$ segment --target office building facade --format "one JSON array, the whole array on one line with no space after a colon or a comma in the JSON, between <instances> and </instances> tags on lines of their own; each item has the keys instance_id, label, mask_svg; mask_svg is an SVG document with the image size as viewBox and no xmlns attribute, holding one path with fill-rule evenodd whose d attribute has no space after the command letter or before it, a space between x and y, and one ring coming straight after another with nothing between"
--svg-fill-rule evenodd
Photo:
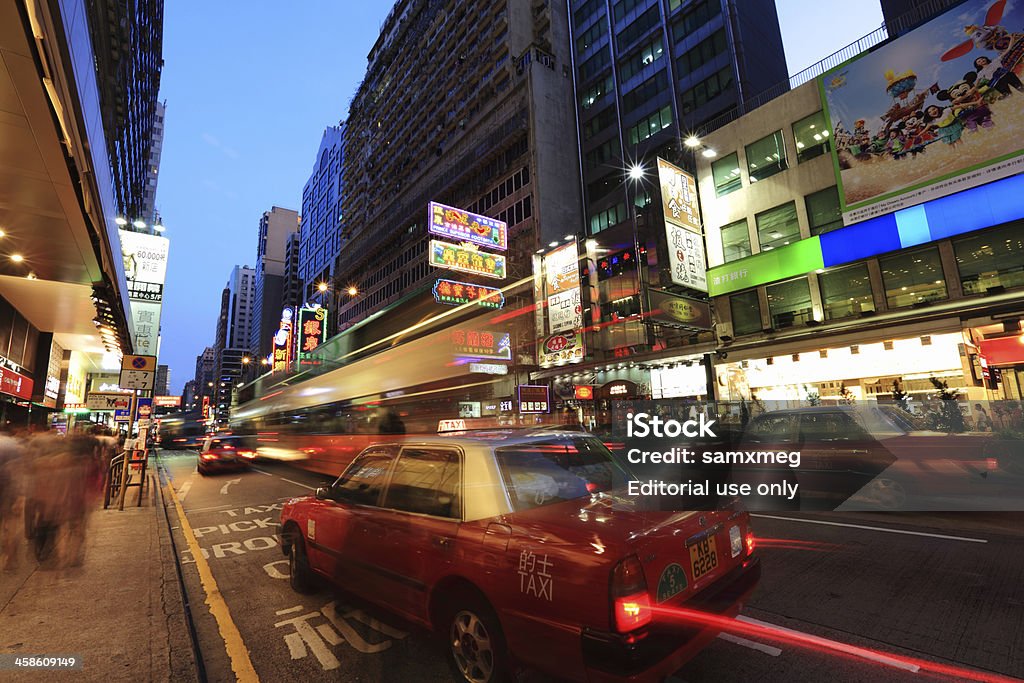
<instances>
[{"instance_id":1,"label":"office building facade","mask_svg":"<svg viewBox=\"0 0 1024 683\"><path fill-rule=\"evenodd\" d=\"M252 310L253 314L249 316L250 328L248 347L253 356L264 358L271 353L271 338L279 323L282 307L286 249L289 236L299 230L299 215L296 211L275 206L261 216L259 227Z\"/></svg>"},{"instance_id":2,"label":"office building facade","mask_svg":"<svg viewBox=\"0 0 1024 683\"><path fill-rule=\"evenodd\" d=\"M329 126L324 131L311 174L303 189L301 212L300 241L297 256L298 265L296 278L301 290L293 299L328 304L330 293L321 293L318 288L319 283L332 283L335 263L342 247L342 217L343 169L345 161L345 121L336 126Z\"/></svg>"}]
</instances>

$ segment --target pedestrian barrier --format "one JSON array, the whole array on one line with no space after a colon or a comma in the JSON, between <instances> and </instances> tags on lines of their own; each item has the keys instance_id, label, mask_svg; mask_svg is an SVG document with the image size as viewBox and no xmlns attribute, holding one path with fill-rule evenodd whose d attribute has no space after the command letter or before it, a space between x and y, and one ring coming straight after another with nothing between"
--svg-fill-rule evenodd
<instances>
[{"instance_id":1,"label":"pedestrian barrier","mask_svg":"<svg viewBox=\"0 0 1024 683\"><path fill-rule=\"evenodd\" d=\"M140 507L148 481L147 473L148 455L148 449L132 449L123 451L111 459L104 489L104 509L108 508L114 498L118 500L118 509L123 511L127 489L133 487L140 487L136 505ZM133 472L139 472L139 478L137 482L133 482Z\"/></svg>"}]
</instances>

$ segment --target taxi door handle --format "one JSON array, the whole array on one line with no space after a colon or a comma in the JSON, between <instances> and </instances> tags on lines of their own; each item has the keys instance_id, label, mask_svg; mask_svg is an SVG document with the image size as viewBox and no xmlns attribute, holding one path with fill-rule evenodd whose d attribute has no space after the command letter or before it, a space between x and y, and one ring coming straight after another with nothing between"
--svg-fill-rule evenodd
<instances>
[{"instance_id":1,"label":"taxi door handle","mask_svg":"<svg viewBox=\"0 0 1024 683\"><path fill-rule=\"evenodd\" d=\"M443 549L446 549L450 547L452 539L450 537L440 536L434 536L431 540L431 544L436 547Z\"/></svg>"}]
</instances>

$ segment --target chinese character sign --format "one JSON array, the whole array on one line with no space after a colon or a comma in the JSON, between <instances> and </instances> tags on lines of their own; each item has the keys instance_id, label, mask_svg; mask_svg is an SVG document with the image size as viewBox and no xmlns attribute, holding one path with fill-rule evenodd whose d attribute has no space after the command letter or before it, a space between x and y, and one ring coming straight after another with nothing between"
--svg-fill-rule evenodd
<instances>
[{"instance_id":1,"label":"chinese character sign","mask_svg":"<svg viewBox=\"0 0 1024 683\"><path fill-rule=\"evenodd\" d=\"M430 233L462 242L468 242L483 247L503 251L507 249L507 223L434 202L428 204L428 229Z\"/></svg>"},{"instance_id":2,"label":"chinese character sign","mask_svg":"<svg viewBox=\"0 0 1024 683\"><path fill-rule=\"evenodd\" d=\"M483 330L456 328L449 331L452 350L455 356L478 359L511 360L511 341L510 334Z\"/></svg>"},{"instance_id":3,"label":"chinese character sign","mask_svg":"<svg viewBox=\"0 0 1024 683\"><path fill-rule=\"evenodd\" d=\"M671 272L671 280L675 284L704 292L708 292L704 243L703 237L699 234L672 224L666 221L665 223Z\"/></svg>"},{"instance_id":4,"label":"chinese character sign","mask_svg":"<svg viewBox=\"0 0 1024 683\"><path fill-rule=\"evenodd\" d=\"M657 161L662 200L662 206L665 220L670 223L700 233L701 229L697 196L694 178L689 174L659 157Z\"/></svg>"},{"instance_id":5,"label":"chinese character sign","mask_svg":"<svg viewBox=\"0 0 1024 683\"><path fill-rule=\"evenodd\" d=\"M318 348L327 338L327 309L323 307L315 308L300 308L299 313L297 331L295 336L298 341L298 355L300 360L308 358L311 352Z\"/></svg>"},{"instance_id":6,"label":"chinese character sign","mask_svg":"<svg viewBox=\"0 0 1024 683\"><path fill-rule=\"evenodd\" d=\"M576 242L574 241L556 248L543 256L544 283L546 292L548 327L548 333L553 334L572 330L582 327L582 306L579 269L579 259Z\"/></svg>"},{"instance_id":7,"label":"chinese character sign","mask_svg":"<svg viewBox=\"0 0 1024 683\"><path fill-rule=\"evenodd\" d=\"M519 409L520 413L531 413L536 414L549 412L550 402L549 388L545 385L519 385L518 389Z\"/></svg>"},{"instance_id":8,"label":"chinese character sign","mask_svg":"<svg viewBox=\"0 0 1024 683\"><path fill-rule=\"evenodd\" d=\"M293 312L291 308L285 308L282 312L282 316L278 331L274 334L272 349L272 372L286 371L291 361L291 352L293 328Z\"/></svg>"},{"instance_id":9,"label":"chinese character sign","mask_svg":"<svg viewBox=\"0 0 1024 683\"><path fill-rule=\"evenodd\" d=\"M430 240L430 265L437 267L498 279L504 279L506 275L506 259L504 255L482 252L467 246L462 246L443 242L436 240Z\"/></svg>"},{"instance_id":10,"label":"chinese character sign","mask_svg":"<svg viewBox=\"0 0 1024 683\"><path fill-rule=\"evenodd\" d=\"M496 288L444 279L438 279L433 288L434 299L439 303L454 305L460 305L473 302L484 308L502 308L505 300L504 295L500 289Z\"/></svg>"}]
</instances>

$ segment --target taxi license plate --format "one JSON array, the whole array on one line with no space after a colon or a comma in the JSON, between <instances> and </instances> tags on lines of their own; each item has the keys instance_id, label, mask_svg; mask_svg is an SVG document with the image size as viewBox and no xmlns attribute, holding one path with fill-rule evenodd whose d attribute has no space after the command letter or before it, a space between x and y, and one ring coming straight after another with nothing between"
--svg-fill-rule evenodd
<instances>
[{"instance_id":1,"label":"taxi license plate","mask_svg":"<svg viewBox=\"0 0 1024 683\"><path fill-rule=\"evenodd\" d=\"M718 557L716 543L714 536L709 536L689 547L689 550L693 580L696 581L713 570L718 566Z\"/></svg>"}]
</instances>

